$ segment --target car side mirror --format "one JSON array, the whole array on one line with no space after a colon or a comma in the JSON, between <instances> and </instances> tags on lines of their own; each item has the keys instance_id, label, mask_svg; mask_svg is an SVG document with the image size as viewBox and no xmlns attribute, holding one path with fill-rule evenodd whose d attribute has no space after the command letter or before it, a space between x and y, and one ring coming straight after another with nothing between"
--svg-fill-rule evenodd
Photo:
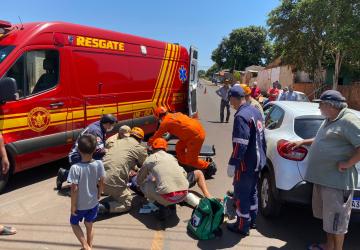
<instances>
[{"instance_id":1,"label":"car side mirror","mask_svg":"<svg viewBox=\"0 0 360 250\"><path fill-rule=\"evenodd\" d=\"M8 101L12 101L17 100L17 87L16 80L13 78L8 77L4 77L0 79L0 104L3 104L7 102Z\"/></svg>"}]
</instances>

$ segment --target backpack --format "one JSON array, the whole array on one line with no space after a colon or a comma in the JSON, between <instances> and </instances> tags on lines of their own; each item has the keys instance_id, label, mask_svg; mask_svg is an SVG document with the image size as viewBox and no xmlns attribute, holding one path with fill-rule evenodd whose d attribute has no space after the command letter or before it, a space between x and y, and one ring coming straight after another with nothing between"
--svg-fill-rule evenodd
<instances>
[{"instance_id":1,"label":"backpack","mask_svg":"<svg viewBox=\"0 0 360 250\"><path fill-rule=\"evenodd\" d=\"M222 204L218 200L214 198L202 198L198 206L194 209L192 213L191 218L188 223L187 228L188 232L193 235L197 238L201 240L206 240L215 238L217 236L221 236L222 232L220 227L223 222L224 218L224 208Z\"/></svg>"}]
</instances>

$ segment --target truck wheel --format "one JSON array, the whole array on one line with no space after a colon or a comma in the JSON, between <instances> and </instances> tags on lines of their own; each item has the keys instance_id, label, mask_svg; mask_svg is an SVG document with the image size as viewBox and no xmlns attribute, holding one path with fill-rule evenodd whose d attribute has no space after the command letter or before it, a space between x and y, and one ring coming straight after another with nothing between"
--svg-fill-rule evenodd
<instances>
[{"instance_id":1,"label":"truck wheel","mask_svg":"<svg viewBox=\"0 0 360 250\"><path fill-rule=\"evenodd\" d=\"M281 204L275 197L272 191L273 189L273 185L275 185L276 184L272 182L270 174L268 171L264 171L266 172L262 173L259 185L259 209L261 213L264 217L275 217L279 215L280 214Z\"/></svg>"}]
</instances>

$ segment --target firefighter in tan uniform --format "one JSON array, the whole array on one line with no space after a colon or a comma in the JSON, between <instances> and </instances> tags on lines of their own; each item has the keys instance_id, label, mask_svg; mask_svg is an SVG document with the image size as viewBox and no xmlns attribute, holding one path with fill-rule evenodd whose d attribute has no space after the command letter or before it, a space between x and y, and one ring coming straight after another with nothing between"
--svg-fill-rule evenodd
<instances>
[{"instance_id":1,"label":"firefighter in tan uniform","mask_svg":"<svg viewBox=\"0 0 360 250\"><path fill-rule=\"evenodd\" d=\"M124 125L120 127L118 133L110 137L106 140L105 147L106 151L107 151L112 147L116 140L117 140L128 137L130 136L131 128L129 126L125 125Z\"/></svg>"},{"instance_id":2,"label":"firefighter in tan uniform","mask_svg":"<svg viewBox=\"0 0 360 250\"><path fill-rule=\"evenodd\" d=\"M109 197L100 202L99 209L99 214L108 213L122 213L130 210L133 196L130 189L127 185L129 181L129 174L131 170L135 170L137 166L141 167L147 156L147 149L140 144L144 137L144 131L140 128L134 127L130 133L130 137L126 137L115 141L112 146L109 148L107 153L103 160L104 166L106 171L106 175L104 183L104 193L109 196Z\"/></svg>"},{"instance_id":3,"label":"firefighter in tan uniform","mask_svg":"<svg viewBox=\"0 0 360 250\"><path fill-rule=\"evenodd\" d=\"M179 165L175 157L166 152L167 146L167 142L162 138L156 138L152 144L153 153L146 159L137 176L137 183L147 199L152 202L156 202L159 207L159 219L162 220L169 215L169 208L168 206L176 204L184 200L188 194L189 184L186 171Z\"/></svg>"}]
</instances>

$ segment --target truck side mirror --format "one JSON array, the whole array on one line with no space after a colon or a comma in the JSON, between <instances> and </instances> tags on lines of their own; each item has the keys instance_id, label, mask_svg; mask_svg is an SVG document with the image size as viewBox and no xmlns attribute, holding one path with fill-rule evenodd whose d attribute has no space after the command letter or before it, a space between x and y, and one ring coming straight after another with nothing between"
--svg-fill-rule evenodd
<instances>
[{"instance_id":1,"label":"truck side mirror","mask_svg":"<svg viewBox=\"0 0 360 250\"><path fill-rule=\"evenodd\" d=\"M7 102L8 101L13 101L17 99L17 87L16 80L13 78L8 77L4 77L0 79L0 104L3 104Z\"/></svg>"}]
</instances>

